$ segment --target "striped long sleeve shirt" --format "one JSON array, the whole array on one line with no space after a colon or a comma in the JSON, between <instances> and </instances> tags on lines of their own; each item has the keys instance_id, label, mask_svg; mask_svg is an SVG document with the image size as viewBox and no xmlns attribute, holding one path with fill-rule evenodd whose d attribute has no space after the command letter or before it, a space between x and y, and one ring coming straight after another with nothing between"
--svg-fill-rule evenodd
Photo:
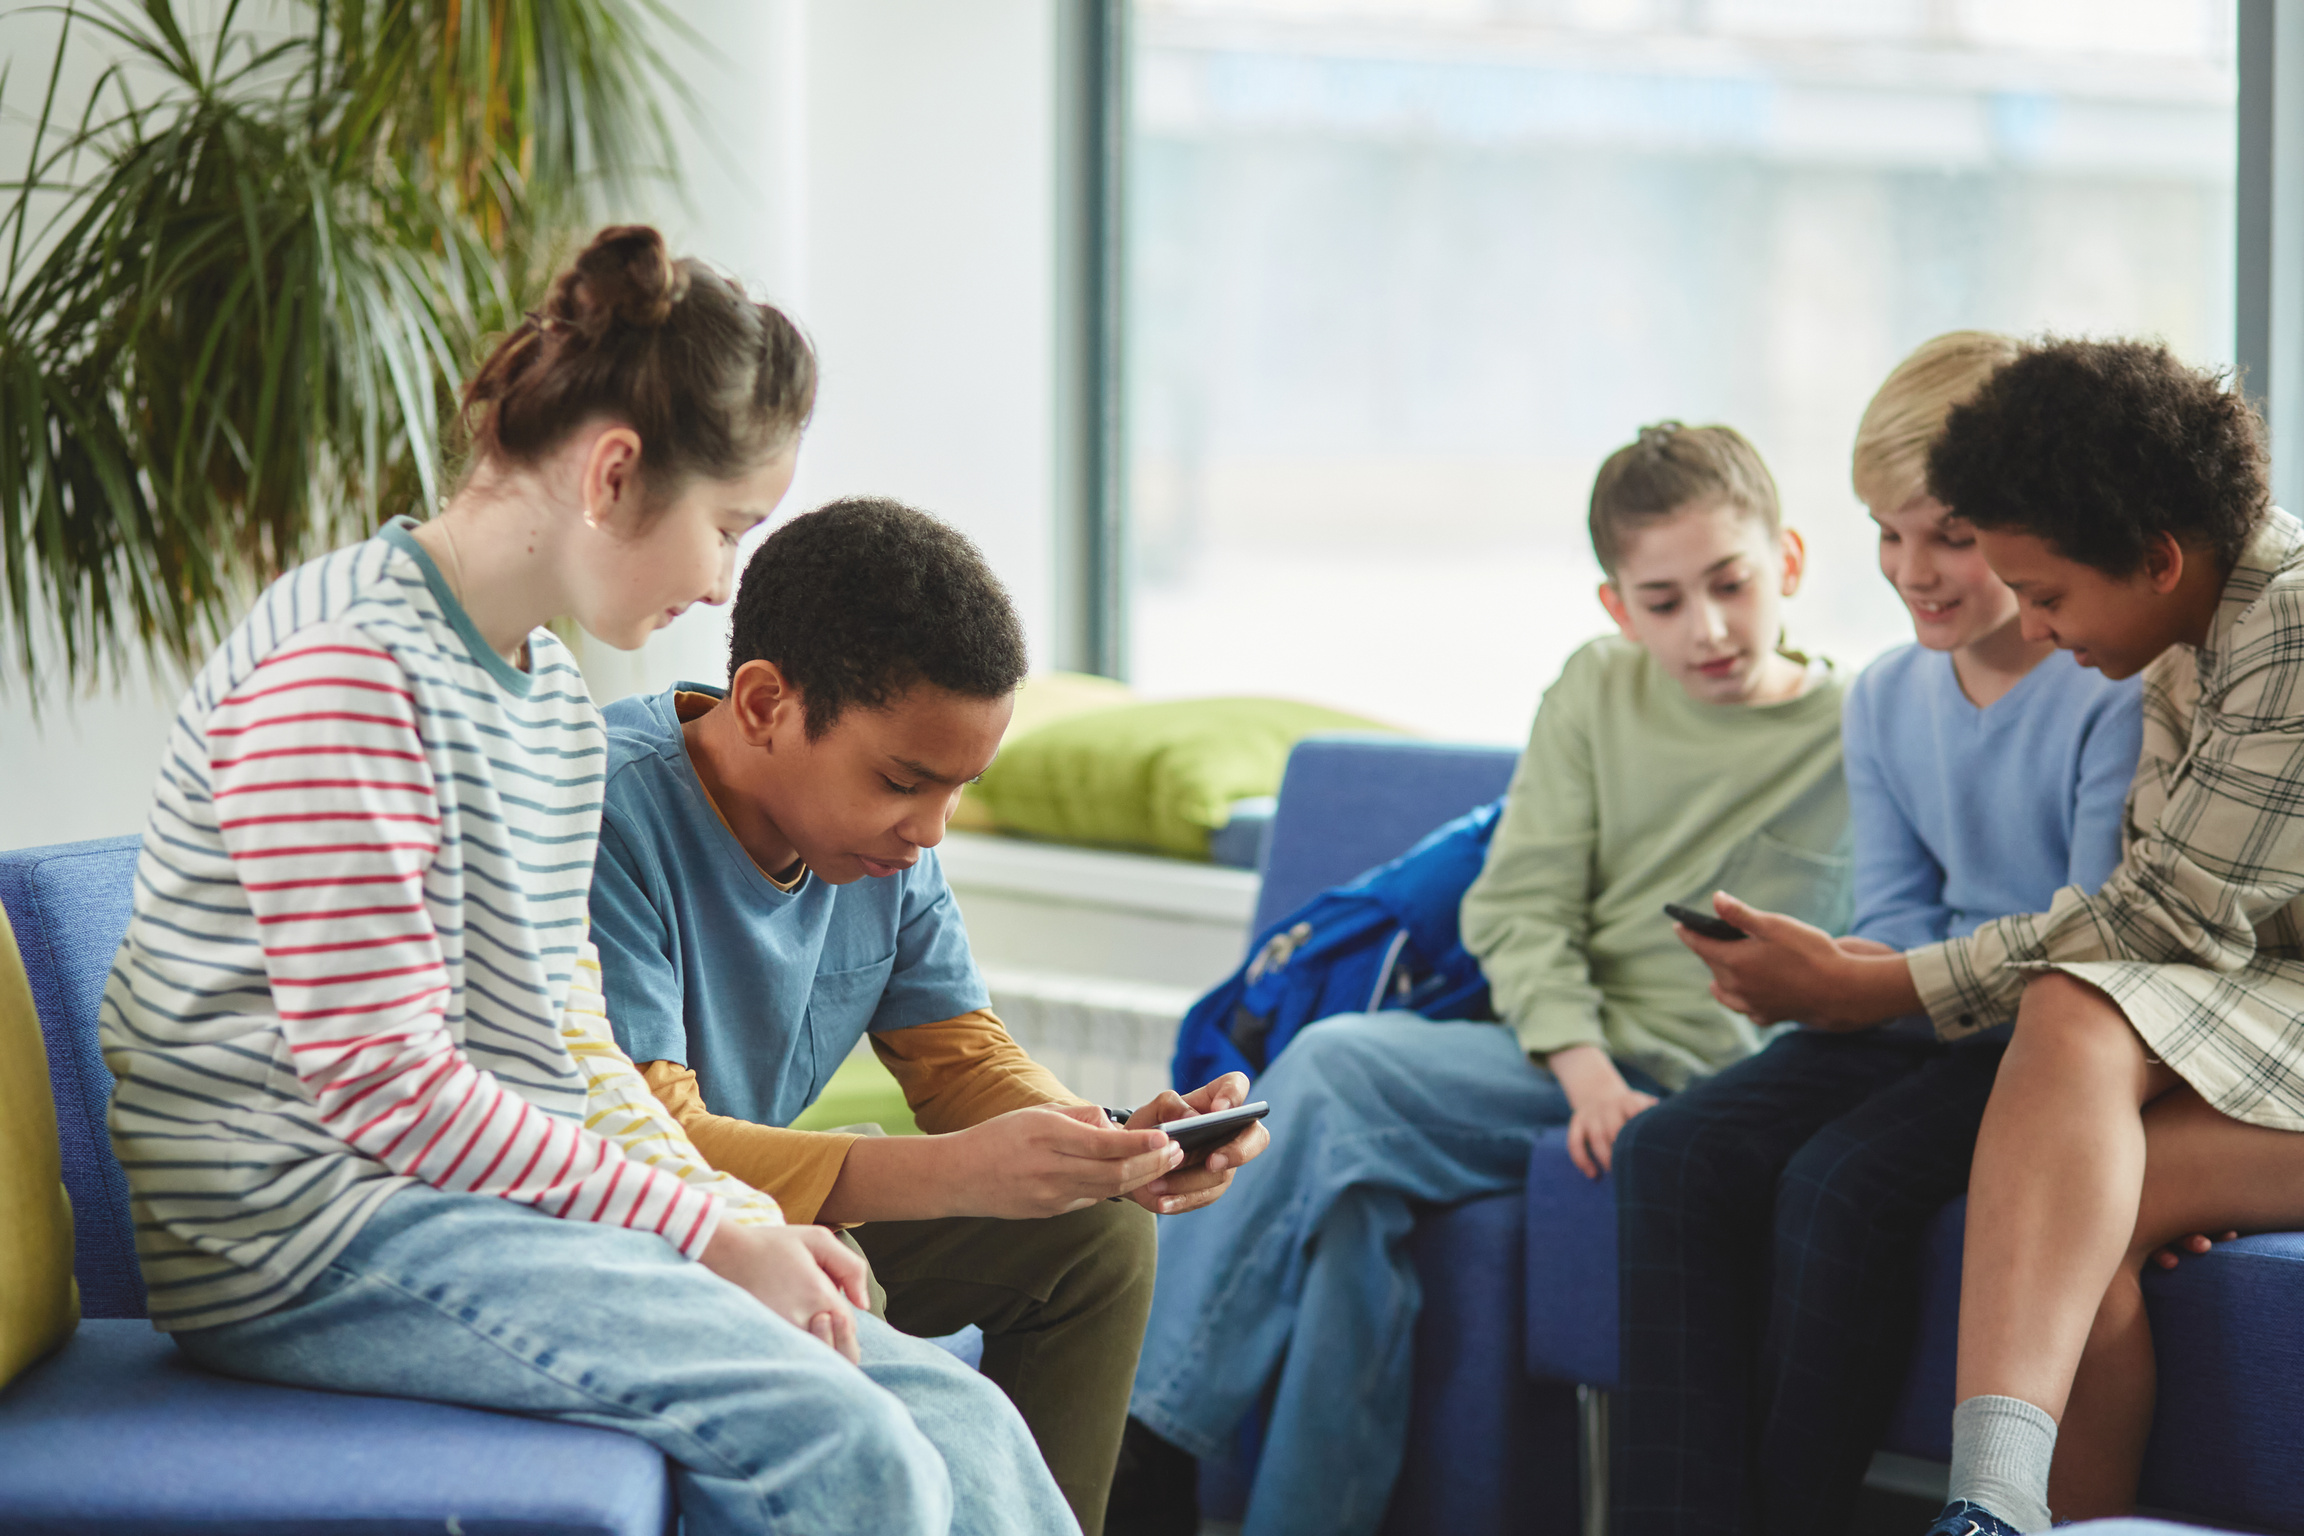
<instances>
[{"instance_id":1,"label":"striped long sleeve shirt","mask_svg":"<svg viewBox=\"0 0 2304 1536\"><path fill-rule=\"evenodd\" d=\"M192 684L171 733L138 866L135 912L104 997L105 1059L118 1080L110 1119L115 1149L127 1173L154 1323L163 1329L211 1326L277 1308L310 1282L388 1196L410 1182L518 1201L555 1217L650 1230L693 1258L709 1240L724 1205L709 1189L626 1155L613 1138L586 1127L588 1084L562 1033L582 948L602 786L604 732L571 658L545 631L533 635L527 672L489 650L403 524L294 571L269 588Z\"/></svg>"}]
</instances>

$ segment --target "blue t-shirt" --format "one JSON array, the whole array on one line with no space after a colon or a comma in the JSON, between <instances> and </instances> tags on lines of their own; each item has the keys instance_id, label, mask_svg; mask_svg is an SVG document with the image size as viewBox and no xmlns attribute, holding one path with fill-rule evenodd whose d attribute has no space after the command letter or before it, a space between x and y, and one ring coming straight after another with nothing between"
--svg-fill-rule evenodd
<instances>
[{"instance_id":1,"label":"blue t-shirt","mask_svg":"<svg viewBox=\"0 0 2304 1536\"><path fill-rule=\"evenodd\" d=\"M1980 710L1962 693L1949 654L1908 644L1882 656L1857 677L1843 713L1844 754L1855 849L1853 933L1907 950L1968 933L1986 921L2014 913L2046 911L2055 892L2068 884L2093 893L2118 863L2126 793L2137 766L2141 733L2141 680L2111 681L2057 650L1990 706Z\"/></svg>"},{"instance_id":2,"label":"blue t-shirt","mask_svg":"<svg viewBox=\"0 0 2304 1536\"><path fill-rule=\"evenodd\" d=\"M600 951L609 1018L618 1042L635 1061L670 1060L692 1068L712 1110L759 1124L786 1125L814 1100L865 1031L895 1030L943 1020L990 1006L957 907L932 848L903 873L834 887L810 873L788 894L765 876L717 813L688 759L673 699L677 692L719 695L721 690L685 682L657 696L622 700L603 711L608 730L607 782L590 905L592 936Z\"/></svg>"}]
</instances>

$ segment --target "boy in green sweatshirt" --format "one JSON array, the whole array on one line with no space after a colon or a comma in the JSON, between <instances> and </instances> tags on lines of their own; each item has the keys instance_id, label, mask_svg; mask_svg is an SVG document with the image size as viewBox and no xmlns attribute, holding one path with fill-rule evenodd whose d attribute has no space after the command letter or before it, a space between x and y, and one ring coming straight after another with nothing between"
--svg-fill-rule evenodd
<instances>
[{"instance_id":1,"label":"boy in green sweatshirt","mask_svg":"<svg viewBox=\"0 0 2304 1536\"><path fill-rule=\"evenodd\" d=\"M1604 464L1591 495L1591 539L1607 578L1599 597L1621 633L1581 648L1545 696L1482 873L1463 901L1462 926L1504 1024L1435 1022L1397 1011L1326 1019L1300 1033L1255 1086L1285 1130L1216 1207L1163 1221L1154 1301L1130 1409L1134 1420L1106 1530L1117 1536L1191 1531L1188 1457L1215 1452L1278 1374L1269 1426L1244 1523L1245 1536L1372 1534L1384 1516L1405 1444L1416 1287L1404 1241L1416 1203L1454 1203L1519 1185L1539 1132L1566 1123L1577 1165L1597 1175L1621 1126L1662 1093L1750 1051L1751 1027L1709 998L1709 974L1676 940L1662 903L1702 904L1714 889L1762 889L1827 929L1846 922L1850 866L1840 748L1841 682L1828 667L1779 648L1781 604L1799 585L1804 548L1781 522L1775 485L1755 450L1732 429L1650 426Z\"/></svg>"}]
</instances>

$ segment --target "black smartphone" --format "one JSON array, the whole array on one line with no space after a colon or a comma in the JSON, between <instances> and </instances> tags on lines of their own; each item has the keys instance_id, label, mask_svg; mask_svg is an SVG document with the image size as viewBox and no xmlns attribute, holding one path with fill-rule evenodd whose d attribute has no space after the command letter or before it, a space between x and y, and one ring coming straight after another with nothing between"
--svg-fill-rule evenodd
<instances>
[{"instance_id":1,"label":"black smartphone","mask_svg":"<svg viewBox=\"0 0 2304 1536\"><path fill-rule=\"evenodd\" d=\"M1182 1147L1188 1158L1200 1156L1231 1140L1243 1127L1265 1117L1269 1110L1268 1102L1256 1101L1225 1110L1168 1121L1159 1127Z\"/></svg>"},{"instance_id":2,"label":"black smartphone","mask_svg":"<svg viewBox=\"0 0 2304 1536\"><path fill-rule=\"evenodd\" d=\"M1662 907L1665 914L1676 922L1705 937L1718 941L1729 941L1745 939L1749 936L1742 930L1715 915L1674 903L1667 903Z\"/></svg>"}]
</instances>

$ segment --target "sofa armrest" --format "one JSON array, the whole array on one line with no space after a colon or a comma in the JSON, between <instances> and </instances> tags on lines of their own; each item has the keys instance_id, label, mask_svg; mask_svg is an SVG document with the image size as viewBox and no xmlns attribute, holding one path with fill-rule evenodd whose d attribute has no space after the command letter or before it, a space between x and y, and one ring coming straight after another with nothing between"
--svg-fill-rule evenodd
<instances>
[{"instance_id":1,"label":"sofa armrest","mask_svg":"<svg viewBox=\"0 0 2304 1536\"><path fill-rule=\"evenodd\" d=\"M1532 1377L1612 1389L1619 1384L1619 1263L1614 1189L1611 1178L1587 1179L1568 1158L1565 1128L1554 1128L1539 1136L1531 1160L1526 1191L1527 1369Z\"/></svg>"}]
</instances>

